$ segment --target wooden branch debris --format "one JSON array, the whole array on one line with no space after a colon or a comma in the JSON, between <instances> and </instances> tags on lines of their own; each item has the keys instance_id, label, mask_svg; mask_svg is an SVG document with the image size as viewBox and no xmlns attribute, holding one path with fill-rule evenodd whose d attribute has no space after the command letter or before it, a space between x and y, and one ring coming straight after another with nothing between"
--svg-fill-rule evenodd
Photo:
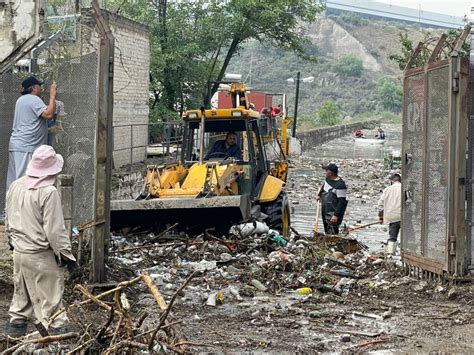
<instances>
[{"instance_id":1,"label":"wooden branch debris","mask_svg":"<svg viewBox=\"0 0 474 355\"><path fill-rule=\"evenodd\" d=\"M143 272L141 275L142 279L147 286L157 302L157 303L162 311L166 310L168 307L165 300L163 298L161 294L150 276L147 272Z\"/></svg>"},{"instance_id":2,"label":"wooden branch debris","mask_svg":"<svg viewBox=\"0 0 474 355\"><path fill-rule=\"evenodd\" d=\"M99 300L105 297L132 285L142 280L141 276L135 278L128 281L124 281L117 284L117 287L102 293L94 297ZM60 315L66 311L66 308L63 308L53 315L50 319L47 325L51 325L54 320ZM68 307L76 307L80 305L85 305L93 302L92 299L88 299L81 302L74 304L73 304Z\"/></svg>"},{"instance_id":3,"label":"wooden branch debris","mask_svg":"<svg viewBox=\"0 0 474 355\"><path fill-rule=\"evenodd\" d=\"M80 337L80 334L72 332L68 333L67 333L59 335L52 335L40 338L27 340L21 342L3 351L2 355L3 354L8 355L6 354L11 354L21 347L22 346L28 344L43 344L76 338Z\"/></svg>"},{"instance_id":4,"label":"wooden branch debris","mask_svg":"<svg viewBox=\"0 0 474 355\"><path fill-rule=\"evenodd\" d=\"M164 324L175 301L177 296L188 284L199 272L194 271L178 289L173 296L171 300L169 305L166 308L162 316L161 317L160 322L158 326L153 334L148 345L148 349L151 350L153 349L154 340L158 332Z\"/></svg>"},{"instance_id":5,"label":"wooden branch debris","mask_svg":"<svg viewBox=\"0 0 474 355\"><path fill-rule=\"evenodd\" d=\"M5 351L4 354L10 354L29 344L43 344L73 339L78 339L61 345L61 351L68 354L79 353L87 351L111 354L127 350L131 352L142 350L158 351L157 349L168 349L180 353L186 352L188 345L204 346L208 345L189 342L182 334L180 326L183 321L172 319L168 321L171 309L177 297L182 291L199 272L193 272L177 290L168 305L150 275L145 272L139 276L133 279L119 283L112 289L94 296L85 285L76 285L74 289L78 291L86 298L82 301L71 305L59 311L50 318L49 325L61 314L66 311L81 329L76 333L70 333L28 340L23 339ZM142 326L149 315L149 312L131 312L132 307L123 290L142 281L155 299L161 312L157 324L150 329L150 324ZM88 309L80 306L84 306L94 304L108 313L106 318L98 324L88 317ZM81 314L88 321L79 318ZM70 314L75 308L77 311ZM157 334L162 331L159 336Z\"/></svg>"},{"instance_id":6,"label":"wooden branch debris","mask_svg":"<svg viewBox=\"0 0 474 355\"><path fill-rule=\"evenodd\" d=\"M61 314L66 311L74 322L77 332L58 335L47 336L37 339L12 339L11 347L5 350L3 354L11 354L17 351L22 351L22 347L35 347L28 344L45 344L57 342L69 341L57 345L60 352L70 354L89 352L94 353L112 354L127 351L131 353L143 350L153 352L168 349L178 353L186 353L188 345L205 346L211 345L193 343L184 337L181 328L182 320L170 319L171 309L178 296L194 277L202 273L198 272L192 273L176 291L168 305L150 275L145 272L143 274L130 280L118 283L116 287L96 295L84 285L78 284L73 288L86 298L85 299L60 310L50 318L49 325ZM159 308L159 318L155 324L146 321L152 312L133 312L133 304L127 298L124 289L140 282L144 284L154 298ZM91 310L82 306L92 305L97 305L100 310ZM100 317L92 317L92 314Z\"/></svg>"},{"instance_id":7,"label":"wooden branch debris","mask_svg":"<svg viewBox=\"0 0 474 355\"><path fill-rule=\"evenodd\" d=\"M154 242L161 238L162 236L167 234L167 233L173 229L178 226L179 223L176 223L166 229L160 233L155 237L144 242L142 245L149 244Z\"/></svg>"}]
</instances>

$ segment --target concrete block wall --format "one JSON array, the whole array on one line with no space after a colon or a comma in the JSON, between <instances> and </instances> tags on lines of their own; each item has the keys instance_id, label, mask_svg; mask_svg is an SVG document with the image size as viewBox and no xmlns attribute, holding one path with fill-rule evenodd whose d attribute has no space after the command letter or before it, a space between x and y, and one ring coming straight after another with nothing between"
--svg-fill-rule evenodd
<instances>
[{"instance_id":1,"label":"concrete block wall","mask_svg":"<svg viewBox=\"0 0 474 355\"><path fill-rule=\"evenodd\" d=\"M143 161L146 157L146 147L148 143L149 101L149 72L150 62L149 27L112 13L105 12L115 39L114 68L114 105L113 109L114 143L114 167L120 167L127 164ZM84 9L81 18L81 54L87 53L98 48L98 37L94 30L94 23L90 9ZM132 125L134 126L132 139Z\"/></svg>"},{"instance_id":2,"label":"concrete block wall","mask_svg":"<svg viewBox=\"0 0 474 355\"><path fill-rule=\"evenodd\" d=\"M342 137L352 134L357 127L365 129L372 129L379 125L381 121L375 120L370 120L372 121L361 122L335 126L329 127L320 128L297 133L297 137L302 143L302 151L308 150L316 146L324 143L331 140Z\"/></svg>"}]
</instances>

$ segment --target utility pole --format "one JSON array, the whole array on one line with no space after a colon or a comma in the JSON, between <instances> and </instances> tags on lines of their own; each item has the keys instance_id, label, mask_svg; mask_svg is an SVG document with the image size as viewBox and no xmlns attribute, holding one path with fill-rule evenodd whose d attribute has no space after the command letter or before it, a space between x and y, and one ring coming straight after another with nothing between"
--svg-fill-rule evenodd
<instances>
[{"instance_id":1,"label":"utility pole","mask_svg":"<svg viewBox=\"0 0 474 355\"><path fill-rule=\"evenodd\" d=\"M297 123L298 105L299 95L300 75L302 73L298 72L297 74L296 85L295 104L293 122L292 133L292 137L296 137L296 127Z\"/></svg>"}]
</instances>

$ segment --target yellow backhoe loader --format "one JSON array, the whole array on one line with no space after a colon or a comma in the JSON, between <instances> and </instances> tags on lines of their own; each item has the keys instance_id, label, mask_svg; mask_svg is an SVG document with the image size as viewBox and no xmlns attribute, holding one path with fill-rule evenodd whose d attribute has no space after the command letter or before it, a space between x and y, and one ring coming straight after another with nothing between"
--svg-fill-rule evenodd
<instances>
[{"instance_id":1,"label":"yellow backhoe loader","mask_svg":"<svg viewBox=\"0 0 474 355\"><path fill-rule=\"evenodd\" d=\"M240 83L232 83L229 89L234 107L230 109L211 109L191 110L183 113L184 127L181 156L178 162L162 166L148 166L145 186L141 195L135 200L116 200L111 202L111 226L113 230L121 227L139 225L147 226L154 225L158 228L162 228L167 224L177 222L182 226L199 230L211 227L222 227L226 228L235 223L246 222L259 217L271 228L280 231L284 237L288 237L290 232L290 209L288 199L283 189L287 176L288 164L284 159L268 162L265 148L268 143L277 138L274 131L267 129L271 126L258 112L251 110L247 98L245 85ZM232 156L224 152L207 153L216 139L224 136L229 132L235 134L239 154ZM290 119L282 119L282 128L284 136ZM283 151L280 156L285 158Z\"/></svg>"}]
</instances>

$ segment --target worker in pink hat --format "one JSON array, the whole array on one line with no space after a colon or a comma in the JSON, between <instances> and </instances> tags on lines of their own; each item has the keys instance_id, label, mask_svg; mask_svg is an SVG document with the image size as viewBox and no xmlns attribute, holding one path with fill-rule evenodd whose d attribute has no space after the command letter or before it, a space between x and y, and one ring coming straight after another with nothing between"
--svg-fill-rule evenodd
<instances>
[{"instance_id":1,"label":"worker in pink hat","mask_svg":"<svg viewBox=\"0 0 474 355\"><path fill-rule=\"evenodd\" d=\"M64 289L64 270L63 266L67 266L71 274L75 273L76 260L71 251L71 243L65 227L60 198L55 185L57 175L61 172L63 165L63 159L61 155L56 153L51 146L41 145L34 152L26 170L26 175L16 180L11 184L6 196L6 229L10 244L13 249L14 273L14 293L9 312L9 320L4 330L8 335L18 337L26 334L28 320L35 323L42 323L48 330L50 334L57 334L67 331L68 320L65 313L55 319L48 328L49 318L62 307L62 300Z\"/></svg>"}]
</instances>

